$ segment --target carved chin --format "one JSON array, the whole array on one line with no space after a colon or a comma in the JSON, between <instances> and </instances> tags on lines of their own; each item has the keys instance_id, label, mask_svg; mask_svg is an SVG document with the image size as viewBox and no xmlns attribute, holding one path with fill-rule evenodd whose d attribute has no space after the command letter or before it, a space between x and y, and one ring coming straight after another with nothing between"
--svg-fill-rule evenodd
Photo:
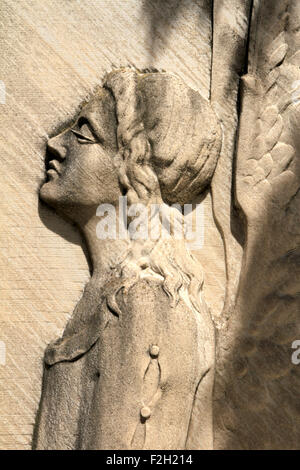
<instances>
[{"instance_id":1,"label":"carved chin","mask_svg":"<svg viewBox=\"0 0 300 470\"><path fill-rule=\"evenodd\" d=\"M58 197L56 185L52 183L58 178L50 176L49 181L45 182L42 186L40 190L40 198L45 202L52 205L58 201Z\"/></svg>"}]
</instances>

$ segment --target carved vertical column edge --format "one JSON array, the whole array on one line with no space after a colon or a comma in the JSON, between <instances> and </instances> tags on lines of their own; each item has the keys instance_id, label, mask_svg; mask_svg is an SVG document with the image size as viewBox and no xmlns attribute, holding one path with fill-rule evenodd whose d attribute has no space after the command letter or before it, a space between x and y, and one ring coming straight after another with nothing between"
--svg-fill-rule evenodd
<instances>
[{"instance_id":1,"label":"carved vertical column edge","mask_svg":"<svg viewBox=\"0 0 300 470\"><path fill-rule=\"evenodd\" d=\"M220 120L223 131L223 138L222 149L212 183L213 214L224 243L227 281L223 311L221 317L216 319L217 326L228 319L234 305L241 265L243 237L242 221L234 203L234 183L233 176L235 163L234 158L235 146L238 122L238 97L240 78L245 69L247 54L247 46L249 26L253 0L233 0L229 3L223 0L214 0L212 8L213 24L212 64L211 83L211 102Z\"/></svg>"}]
</instances>

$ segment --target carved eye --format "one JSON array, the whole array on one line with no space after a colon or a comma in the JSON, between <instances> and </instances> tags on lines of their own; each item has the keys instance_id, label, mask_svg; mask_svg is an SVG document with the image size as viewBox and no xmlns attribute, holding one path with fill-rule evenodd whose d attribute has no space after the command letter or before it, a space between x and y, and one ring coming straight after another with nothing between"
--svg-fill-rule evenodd
<instances>
[{"instance_id":1,"label":"carved eye","mask_svg":"<svg viewBox=\"0 0 300 470\"><path fill-rule=\"evenodd\" d=\"M79 143L90 143L88 144L95 143L99 143L99 142L95 137L88 122L85 118L80 118L77 124L77 129L71 129L71 130L76 136Z\"/></svg>"}]
</instances>

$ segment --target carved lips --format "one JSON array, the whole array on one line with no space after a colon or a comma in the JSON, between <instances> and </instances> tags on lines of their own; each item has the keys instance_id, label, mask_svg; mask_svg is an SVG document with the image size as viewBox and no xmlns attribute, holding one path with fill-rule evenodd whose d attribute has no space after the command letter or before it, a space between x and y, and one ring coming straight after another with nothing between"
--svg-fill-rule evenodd
<instances>
[{"instance_id":1,"label":"carved lips","mask_svg":"<svg viewBox=\"0 0 300 470\"><path fill-rule=\"evenodd\" d=\"M56 175L60 175L60 172L59 165L58 161L53 159L54 160L49 161L48 166L47 164L48 168L47 171L47 175L52 176Z\"/></svg>"}]
</instances>

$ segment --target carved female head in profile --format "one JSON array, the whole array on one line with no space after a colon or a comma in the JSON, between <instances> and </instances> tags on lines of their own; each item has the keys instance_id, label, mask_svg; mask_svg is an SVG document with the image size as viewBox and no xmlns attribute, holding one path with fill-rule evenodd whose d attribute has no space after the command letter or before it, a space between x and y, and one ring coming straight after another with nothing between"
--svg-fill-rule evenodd
<instances>
[{"instance_id":1,"label":"carved female head in profile","mask_svg":"<svg viewBox=\"0 0 300 470\"><path fill-rule=\"evenodd\" d=\"M111 204L118 207L120 195L126 195L128 205L140 203L149 208L151 204L188 204L209 185L215 169L221 145L221 130L215 114L208 101L173 74L162 72L140 72L130 69L120 69L107 75L103 85L97 92L89 103L84 106L74 126L48 141L48 179L41 189L41 198L81 226L85 225L88 219L95 216L99 204ZM153 251L154 243L143 243L143 253L147 255Z\"/></svg>"},{"instance_id":2,"label":"carved female head in profile","mask_svg":"<svg viewBox=\"0 0 300 470\"><path fill-rule=\"evenodd\" d=\"M189 202L209 184L215 169L221 145L221 130L215 114L210 105L200 94L186 85L175 75L163 72L141 73L128 69L122 69L110 73L106 78L103 85L90 102L85 105L74 126L48 141L48 148L52 154L48 169L49 181L42 187L41 194L42 199L54 206L60 206L70 213L81 205L87 207L100 203L117 201L118 196L125 191L130 203L149 200L159 185L161 198L164 202L183 204Z\"/></svg>"}]
</instances>

